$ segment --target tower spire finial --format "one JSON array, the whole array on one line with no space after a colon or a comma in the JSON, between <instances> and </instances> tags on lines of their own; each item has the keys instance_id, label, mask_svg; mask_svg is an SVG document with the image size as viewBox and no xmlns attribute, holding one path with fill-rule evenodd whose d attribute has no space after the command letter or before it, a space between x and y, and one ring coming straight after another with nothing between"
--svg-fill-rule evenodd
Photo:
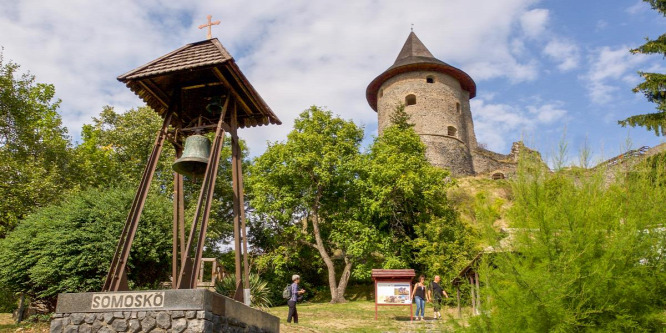
<instances>
[{"instance_id":1,"label":"tower spire finial","mask_svg":"<svg viewBox=\"0 0 666 333\"><path fill-rule=\"evenodd\" d=\"M412 33L414 29L412 28L414 28L414 24L412 22L411 27L411 31Z\"/></svg>"}]
</instances>

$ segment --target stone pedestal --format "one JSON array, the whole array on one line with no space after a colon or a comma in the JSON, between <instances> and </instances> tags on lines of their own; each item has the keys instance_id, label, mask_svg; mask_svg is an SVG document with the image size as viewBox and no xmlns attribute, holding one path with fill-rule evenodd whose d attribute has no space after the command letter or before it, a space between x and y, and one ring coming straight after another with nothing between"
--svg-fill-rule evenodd
<instances>
[{"instance_id":1,"label":"stone pedestal","mask_svg":"<svg viewBox=\"0 0 666 333\"><path fill-rule=\"evenodd\" d=\"M248 332L257 333L279 332L279 319L272 315L250 307L226 297L203 289L169 290L93 293L60 294L50 328L51 333L137 332L172 332L177 333L188 332Z\"/></svg>"}]
</instances>

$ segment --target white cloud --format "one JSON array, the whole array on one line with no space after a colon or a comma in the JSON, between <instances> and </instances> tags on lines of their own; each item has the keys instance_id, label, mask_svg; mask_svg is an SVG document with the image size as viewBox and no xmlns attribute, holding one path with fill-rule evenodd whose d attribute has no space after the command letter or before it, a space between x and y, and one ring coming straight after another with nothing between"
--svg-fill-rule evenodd
<instances>
[{"instance_id":1,"label":"white cloud","mask_svg":"<svg viewBox=\"0 0 666 333\"><path fill-rule=\"evenodd\" d=\"M376 115L365 102L365 88L369 82L392 64L408 34L411 22L415 24L415 31L436 57L466 71L478 82L499 78L514 82L529 81L538 78L538 62L532 55L518 54L524 42L519 35L531 36L542 33L548 22L548 10L534 8L535 0L478 0L472 7L467 0L432 1L419 0L406 3L402 1L356 1L262 0L260 4L243 0L181 2L175 0L57 1L24 0L4 3L0 16L0 28L6 59L12 59L36 75L39 82L55 83L57 94L63 101L61 111L65 124L76 137L81 126L99 113L104 105L112 105L121 110L140 105L142 101L114 79L119 75L183 45L203 38L206 34L196 28L209 13L222 22L213 32L235 57L245 74L281 119L285 125L244 130L240 133L247 141L253 154L262 153L266 142L284 139L295 117L311 104L326 106L343 117L365 125L370 133L376 125Z\"/></svg>"},{"instance_id":2,"label":"white cloud","mask_svg":"<svg viewBox=\"0 0 666 333\"><path fill-rule=\"evenodd\" d=\"M536 38L543 34L546 29L546 26L549 20L549 11L546 9L542 9L538 8L524 12L520 18L520 23L524 34L531 38Z\"/></svg>"},{"instance_id":3,"label":"white cloud","mask_svg":"<svg viewBox=\"0 0 666 333\"><path fill-rule=\"evenodd\" d=\"M647 11L650 7L649 6L645 1L641 0L637 0L636 2L625 10L628 13L634 15Z\"/></svg>"},{"instance_id":4,"label":"white cloud","mask_svg":"<svg viewBox=\"0 0 666 333\"><path fill-rule=\"evenodd\" d=\"M488 103L485 99L477 98L470 102L474 117L475 132L477 136L478 142L487 144L489 149L500 152L504 152L508 149L511 142L520 140L523 135L528 134L541 126L555 124L565 119L567 115L567 111L563 108L564 104L562 101L543 102L538 98L532 98L529 104L521 106L498 103Z\"/></svg>"},{"instance_id":5,"label":"white cloud","mask_svg":"<svg viewBox=\"0 0 666 333\"><path fill-rule=\"evenodd\" d=\"M558 38L554 38L548 42L542 53L557 63L558 63L557 68L562 71L568 71L577 68L579 64L580 53L579 48L574 42Z\"/></svg>"},{"instance_id":6,"label":"white cloud","mask_svg":"<svg viewBox=\"0 0 666 333\"><path fill-rule=\"evenodd\" d=\"M630 78L638 70L638 66L644 63L648 57L639 54L635 55L631 54L628 47L624 46L613 48L606 46L592 52L589 58L588 72L579 78L586 82L589 97L594 104L608 104L614 100L613 93L622 87L626 87L628 83L636 82Z\"/></svg>"},{"instance_id":7,"label":"white cloud","mask_svg":"<svg viewBox=\"0 0 666 333\"><path fill-rule=\"evenodd\" d=\"M596 26L595 31L601 31L607 28L608 27L608 23L606 20L600 19L602 20L598 20Z\"/></svg>"}]
</instances>

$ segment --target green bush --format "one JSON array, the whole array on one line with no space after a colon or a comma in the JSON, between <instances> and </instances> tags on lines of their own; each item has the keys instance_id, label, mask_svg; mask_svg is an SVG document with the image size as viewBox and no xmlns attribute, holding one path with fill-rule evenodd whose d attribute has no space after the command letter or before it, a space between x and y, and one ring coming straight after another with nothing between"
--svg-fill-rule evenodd
<instances>
[{"instance_id":1,"label":"green bush","mask_svg":"<svg viewBox=\"0 0 666 333\"><path fill-rule=\"evenodd\" d=\"M53 300L58 293L97 291L101 289L115 248L134 195L134 190L126 187L105 190L93 189L73 195L61 204L42 208L27 218L0 243L0 283L15 292L25 292L28 296L39 299ZM136 288L153 287L161 281L167 281L169 274L171 248L171 204L167 197L159 196L149 196L140 222L128 264L128 277L130 286Z\"/></svg>"},{"instance_id":2,"label":"green bush","mask_svg":"<svg viewBox=\"0 0 666 333\"><path fill-rule=\"evenodd\" d=\"M0 313L10 313L14 311L18 306L18 298L15 293L8 288L0 284Z\"/></svg>"},{"instance_id":3,"label":"green bush","mask_svg":"<svg viewBox=\"0 0 666 333\"><path fill-rule=\"evenodd\" d=\"M267 286L267 282L262 280L258 275L251 273L249 277L250 293L251 297L251 307L266 308L271 306L270 295L270 291ZM233 299L236 288L236 281L235 274L229 274L221 280L216 281L215 288L216 292Z\"/></svg>"},{"instance_id":4,"label":"green bush","mask_svg":"<svg viewBox=\"0 0 666 333\"><path fill-rule=\"evenodd\" d=\"M649 164L636 166L631 173L618 174L614 181L610 182L605 170L550 173L528 162L521 166L518 177L513 183L515 202L509 213L509 220L514 230L510 246L504 246L503 251L487 257L492 264L481 269L483 313L472 321L470 330L481 332L560 332L595 331L611 332L630 331L634 332L663 331L665 323L666 267L666 233L664 222L666 218L666 160L662 154L656 168L654 158Z\"/></svg>"}]
</instances>

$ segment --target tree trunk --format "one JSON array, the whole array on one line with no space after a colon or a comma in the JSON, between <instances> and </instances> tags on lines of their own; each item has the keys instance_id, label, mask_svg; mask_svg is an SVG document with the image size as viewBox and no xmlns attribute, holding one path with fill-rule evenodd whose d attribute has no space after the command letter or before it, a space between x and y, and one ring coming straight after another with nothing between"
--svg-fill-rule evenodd
<instances>
[{"instance_id":1,"label":"tree trunk","mask_svg":"<svg viewBox=\"0 0 666 333\"><path fill-rule=\"evenodd\" d=\"M342 303L346 302L344 295L352 266L352 264L349 259L345 256L345 265L339 283L337 283L335 266L333 261L328 253L322 240L319 228L319 223L318 215L314 214L312 221L313 225L313 231L316 243L314 246L319 252L328 270L328 279L331 296L331 300L330 303Z\"/></svg>"}]
</instances>

